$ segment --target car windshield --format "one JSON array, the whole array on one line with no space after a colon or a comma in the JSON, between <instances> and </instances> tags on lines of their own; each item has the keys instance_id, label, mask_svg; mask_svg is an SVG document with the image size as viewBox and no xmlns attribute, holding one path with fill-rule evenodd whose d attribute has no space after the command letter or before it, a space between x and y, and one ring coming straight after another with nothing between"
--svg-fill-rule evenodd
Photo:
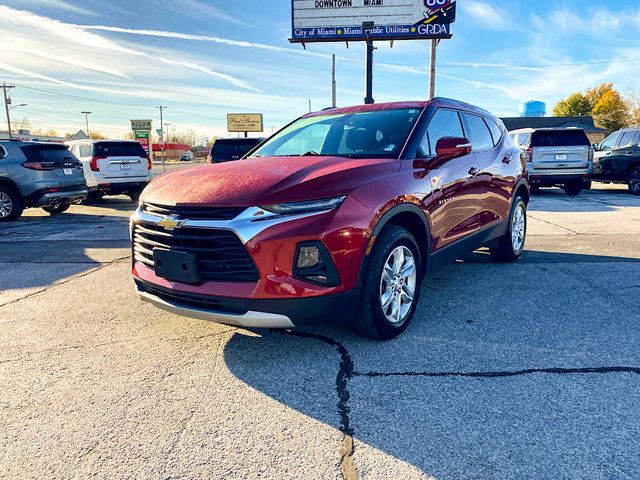
<instances>
[{"instance_id":1,"label":"car windshield","mask_svg":"<svg viewBox=\"0 0 640 480\"><path fill-rule=\"evenodd\" d=\"M356 158L398 158L421 112L421 109L407 108L364 112L334 114L330 113L301 118L271 138L260 148L253 153L252 157L317 155Z\"/></svg>"}]
</instances>

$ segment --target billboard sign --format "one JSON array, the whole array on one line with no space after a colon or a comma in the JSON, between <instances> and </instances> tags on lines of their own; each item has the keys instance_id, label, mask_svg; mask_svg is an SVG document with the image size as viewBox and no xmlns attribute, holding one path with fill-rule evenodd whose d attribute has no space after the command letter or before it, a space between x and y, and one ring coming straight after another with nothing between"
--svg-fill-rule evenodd
<instances>
[{"instance_id":1,"label":"billboard sign","mask_svg":"<svg viewBox=\"0 0 640 480\"><path fill-rule=\"evenodd\" d=\"M263 116L260 112L255 114L228 114L227 118L228 132L263 132Z\"/></svg>"},{"instance_id":2,"label":"billboard sign","mask_svg":"<svg viewBox=\"0 0 640 480\"><path fill-rule=\"evenodd\" d=\"M134 133L135 140L139 142L146 152L148 155L150 151L150 131L146 130L135 130Z\"/></svg>"},{"instance_id":3,"label":"billboard sign","mask_svg":"<svg viewBox=\"0 0 640 480\"><path fill-rule=\"evenodd\" d=\"M131 120L131 129L134 131L138 130L142 130L151 131L152 129L152 120Z\"/></svg>"},{"instance_id":4,"label":"billboard sign","mask_svg":"<svg viewBox=\"0 0 640 480\"><path fill-rule=\"evenodd\" d=\"M456 19L456 0L292 0L292 37L290 41L295 43L373 40L400 40L446 38L451 38L451 25Z\"/></svg>"}]
</instances>

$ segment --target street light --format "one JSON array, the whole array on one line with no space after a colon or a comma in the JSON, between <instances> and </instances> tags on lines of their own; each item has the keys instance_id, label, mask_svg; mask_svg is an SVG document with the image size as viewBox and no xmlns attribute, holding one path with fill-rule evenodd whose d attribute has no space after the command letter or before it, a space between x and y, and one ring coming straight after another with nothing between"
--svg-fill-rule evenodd
<instances>
[{"instance_id":1,"label":"street light","mask_svg":"<svg viewBox=\"0 0 640 480\"><path fill-rule=\"evenodd\" d=\"M82 111L81 113L85 115L86 125L86 133L88 137L89 135L89 129L88 116L93 113L89 111Z\"/></svg>"},{"instance_id":2,"label":"street light","mask_svg":"<svg viewBox=\"0 0 640 480\"><path fill-rule=\"evenodd\" d=\"M13 109L21 107L28 106L28 104L24 103L22 104L17 105L10 107L9 106L9 110L13 110Z\"/></svg>"}]
</instances>

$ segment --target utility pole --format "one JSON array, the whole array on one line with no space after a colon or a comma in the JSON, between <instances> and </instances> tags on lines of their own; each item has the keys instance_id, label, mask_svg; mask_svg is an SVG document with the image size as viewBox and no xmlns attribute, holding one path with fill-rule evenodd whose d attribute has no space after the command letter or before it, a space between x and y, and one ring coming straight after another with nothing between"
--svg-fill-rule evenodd
<instances>
[{"instance_id":1,"label":"utility pole","mask_svg":"<svg viewBox=\"0 0 640 480\"><path fill-rule=\"evenodd\" d=\"M336 56L334 53L332 56L332 108L336 108L337 104L336 77Z\"/></svg>"},{"instance_id":2,"label":"utility pole","mask_svg":"<svg viewBox=\"0 0 640 480\"><path fill-rule=\"evenodd\" d=\"M166 173L166 166L165 162L166 158L165 151L164 132L163 115L163 110L169 108L166 106L158 106L155 108L158 108L160 112L160 123L161 127L160 131L161 131L160 139L161 143L162 159L163 172Z\"/></svg>"},{"instance_id":3,"label":"utility pole","mask_svg":"<svg viewBox=\"0 0 640 480\"><path fill-rule=\"evenodd\" d=\"M310 98L308 101L308 105L309 113L313 112L312 111L312 101Z\"/></svg>"},{"instance_id":4,"label":"utility pole","mask_svg":"<svg viewBox=\"0 0 640 480\"><path fill-rule=\"evenodd\" d=\"M4 99L6 115L8 132L9 138L10 140L12 138L11 123L10 121L9 106L11 102L10 98L8 98L8 91L16 86L6 84L6 82L0 86L3 90Z\"/></svg>"},{"instance_id":5,"label":"utility pole","mask_svg":"<svg viewBox=\"0 0 640 480\"><path fill-rule=\"evenodd\" d=\"M431 39L430 62L430 77L429 98L431 101L435 96L436 74L436 59L437 47L440 41L439 39Z\"/></svg>"},{"instance_id":6,"label":"utility pole","mask_svg":"<svg viewBox=\"0 0 640 480\"><path fill-rule=\"evenodd\" d=\"M90 135L89 129L88 116L93 112L87 111L82 111L81 113L85 115L86 127L86 132L88 138Z\"/></svg>"}]
</instances>

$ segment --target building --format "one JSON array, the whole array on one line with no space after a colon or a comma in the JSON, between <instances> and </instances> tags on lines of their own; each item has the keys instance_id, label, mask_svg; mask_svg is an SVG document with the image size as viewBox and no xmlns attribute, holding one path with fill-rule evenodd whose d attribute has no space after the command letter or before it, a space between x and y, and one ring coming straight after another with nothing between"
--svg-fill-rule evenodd
<instances>
[{"instance_id":1,"label":"building","mask_svg":"<svg viewBox=\"0 0 640 480\"><path fill-rule=\"evenodd\" d=\"M179 158L187 152L191 150L190 146L185 144L171 143L167 143L164 145L165 155L166 160L179 160ZM153 144L152 146L154 159L158 160L162 158L162 144Z\"/></svg>"},{"instance_id":2,"label":"building","mask_svg":"<svg viewBox=\"0 0 640 480\"><path fill-rule=\"evenodd\" d=\"M592 116L563 117L518 117L506 117L502 119L508 131L512 131L527 128L578 128L583 129L592 143L599 143L603 141L608 133L606 130L596 127Z\"/></svg>"}]
</instances>

